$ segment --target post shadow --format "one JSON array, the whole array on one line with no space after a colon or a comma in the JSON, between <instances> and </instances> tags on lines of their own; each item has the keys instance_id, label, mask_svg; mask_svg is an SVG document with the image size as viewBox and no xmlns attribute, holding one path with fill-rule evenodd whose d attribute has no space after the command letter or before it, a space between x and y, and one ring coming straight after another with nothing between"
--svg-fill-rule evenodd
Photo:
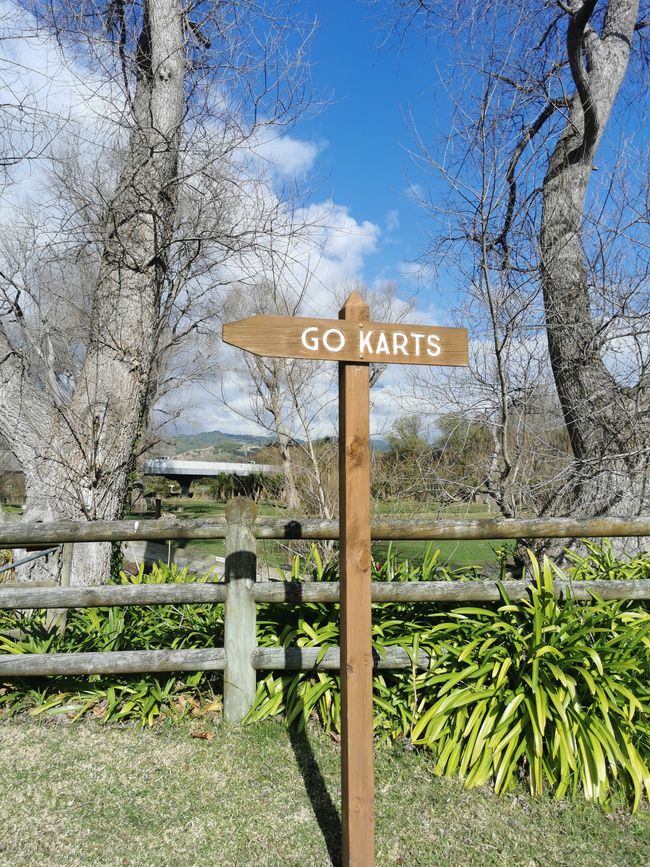
<instances>
[{"instance_id":1,"label":"post shadow","mask_svg":"<svg viewBox=\"0 0 650 867\"><path fill-rule=\"evenodd\" d=\"M342 826L340 814L329 793L325 779L318 764L304 727L300 731L296 725L291 725L288 730L290 741L312 808L325 842L330 859L334 867L341 867L342 861Z\"/></svg>"}]
</instances>

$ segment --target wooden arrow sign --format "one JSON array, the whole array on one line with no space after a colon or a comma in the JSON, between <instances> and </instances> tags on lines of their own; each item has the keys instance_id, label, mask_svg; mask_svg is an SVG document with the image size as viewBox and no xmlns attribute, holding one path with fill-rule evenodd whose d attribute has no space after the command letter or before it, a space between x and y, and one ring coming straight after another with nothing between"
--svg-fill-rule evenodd
<instances>
[{"instance_id":1,"label":"wooden arrow sign","mask_svg":"<svg viewBox=\"0 0 650 867\"><path fill-rule=\"evenodd\" d=\"M222 335L224 342L261 356L323 360L363 363L371 362L427 365L466 366L468 361L468 338L466 329L402 324L273 316L251 317L223 325Z\"/></svg>"}]
</instances>

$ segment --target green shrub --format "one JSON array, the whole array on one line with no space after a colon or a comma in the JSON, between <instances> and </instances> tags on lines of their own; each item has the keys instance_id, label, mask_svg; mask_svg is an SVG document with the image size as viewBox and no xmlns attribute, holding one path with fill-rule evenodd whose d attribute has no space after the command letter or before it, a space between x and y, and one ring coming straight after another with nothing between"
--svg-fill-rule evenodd
<instances>
[{"instance_id":1,"label":"green shrub","mask_svg":"<svg viewBox=\"0 0 650 867\"><path fill-rule=\"evenodd\" d=\"M587 799L606 800L612 781L617 779L637 808L644 793L650 798L650 719L649 661L650 615L623 602L559 603L552 593L553 566L545 559L541 567L531 558L535 582L530 599L513 604L505 597L498 609L458 608L442 616L420 640L432 656L432 666L420 679L421 700L412 734L414 742L435 749L438 773L461 773L469 785L482 785L492 778L497 793L507 790L522 772L527 776L532 794L540 794L546 782L558 797L581 789Z\"/></svg>"},{"instance_id":2,"label":"green shrub","mask_svg":"<svg viewBox=\"0 0 650 867\"><path fill-rule=\"evenodd\" d=\"M540 567L532 555L530 568L534 582L529 599L512 603L504 594L501 605L451 607L386 603L374 606L373 647L380 654L391 646L402 646L414 661L421 649L430 654L430 668L376 673L374 680L374 727L378 739L402 739L433 751L437 773L463 776L468 786L484 785L491 779L498 794L506 791L525 776L533 793L540 794L545 784L559 797L580 791L589 799L605 802L613 782L629 796L636 810L644 794L650 797L650 616L642 603L605 602L595 597L589 604L557 600L552 593L552 576L567 577L546 559ZM326 731L340 732L339 677L327 671L286 675L271 673L261 680L250 721L281 713L288 724L303 725L310 715L317 715ZM285 610L270 607L260 625L259 644L267 646L318 646L324 649L339 643L337 618L329 605L303 604L292 622ZM582 564L574 557L571 579L620 576L610 563L607 547L601 555L594 546ZM414 580L418 577L396 564L382 564L376 577L386 580ZM640 561L621 565L621 571L643 569ZM450 577L429 569L429 578ZM597 573L598 556L607 568Z\"/></svg>"},{"instance_id":3,"label":"green shrub","mask_svg":"<svg viewBox=\"0 0 650 867\"><path fill-rule=\"evenodd\" d=\"M650 579L650 557L647 553L637 555L625 561L615 556L611 542L607 539L603 539L599 544L587 539L581 539L581 543L586 549L586 554L581 556L576 551L566 550L566 556L572 565L568 572L569 576L574 580L615 580Z\"/></svg>"},{"instance_id":4,"label":"green shrub","mask_svg":"<svg viewBox=\"0 0 650 867\"><path fill-rule=\"evenodd\" d=\"M24 637L16 640L0 634L0 653L89 652L170 648L198 648L223 646L223 605L202 604L198 605L182 605L110 607L71 610L68 614L64 636L48 631L45 611L36 611L26 617L7 611L0 612L0 631L20 630ZM151 724L159 718L179 718L220 708L220 700L215 700L214 689L220 687L220 674L215 672L187 672L181 681L177 675L148 673L138 675L34 678L12 681L0 687L0 711L3 717L27 710L32 715L44 713L64 713L74 720L89 712L102 721L133 719L142 724ZM145 574L143 566L134 577L121 572L117 580L120 584L165 583L183 583L196 580L187 570L161 564Z\"/></svg>"}]
</instances>

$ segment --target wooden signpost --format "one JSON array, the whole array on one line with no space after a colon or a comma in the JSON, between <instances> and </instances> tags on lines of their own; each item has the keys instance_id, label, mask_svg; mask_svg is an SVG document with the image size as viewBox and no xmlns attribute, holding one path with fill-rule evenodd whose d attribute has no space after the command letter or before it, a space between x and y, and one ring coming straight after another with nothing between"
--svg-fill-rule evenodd
<instances>
[{"instance_id":1,"label":"wooden signpost","mask_svg":"<svg viewBox=\"0 0 650 867\"><path fill-rule=\"evenodd\" d=\"M468 342L466 329L368 322L368 304L354 291L340 312L338 321L292 317L258 316L223 325L223 341L262 356L335 360L339 362L339 440L341 628L342 802L343 864L358 867L371 867L374 863L374 806L371 603L370 439L369 432L369 362L458 366L467 366Z\"/></svg>"}]
</instances>

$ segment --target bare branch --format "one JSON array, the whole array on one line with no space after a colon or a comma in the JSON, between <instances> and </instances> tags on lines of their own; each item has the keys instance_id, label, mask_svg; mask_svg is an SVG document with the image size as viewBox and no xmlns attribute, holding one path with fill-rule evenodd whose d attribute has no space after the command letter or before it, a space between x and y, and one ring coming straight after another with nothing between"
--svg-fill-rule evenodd
<instances>
[{"instance_id":1,"label":"bare branch","mask_svg":"<svg viewBox=\"0 0 650 867\"><path fill-rule=\"evenodd\" d=\"M570 102L566 99L549 102L530 126L525 130L516 147L511 157L506 175L509 191L508 203L502 229L491 245L493 247L498 245L502 247L503 253L504 267L509 267L509 259L508 234L511 227L515 209L517 195L516 172L517 165L526 147L539 132L558 109L568 106Z\"/></svg>"}]
</instances>

